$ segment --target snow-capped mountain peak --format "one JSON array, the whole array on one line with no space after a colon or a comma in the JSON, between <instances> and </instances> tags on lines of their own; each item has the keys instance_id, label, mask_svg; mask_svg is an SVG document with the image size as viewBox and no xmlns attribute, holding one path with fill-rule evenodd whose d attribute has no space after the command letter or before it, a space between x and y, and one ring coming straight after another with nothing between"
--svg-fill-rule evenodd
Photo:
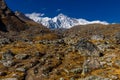
<instances>
[{"instance_id":1,"label":"snow-capped mountain peak","mask_svg":"<svg viewBox=\"0 0 120 80\"><path fill-rule=\"evenodd\" d=\"M57 16L56 15L57 18L62 19L67 18L67 16L61 13Z\"/></svg>"},{"instance_id":2,"label":"snow-capped mountain peak","mask_svg":"<svg viewBox=\"0 0 120 80\"><path fill-rule=\"evenodd\" d=\"M84 19L78 19L69 17L61 13L57 16L52 18L47 17L43 17L42 14L37 13L33 13L31 14L26 14L26 16L30 18L31 19L32 19L36 22L40 23L48 28L53 29L62 28L66 28L67 29L77 25L81 25L94 24L100 24L107 25L110 24L104 21L98 21L100 20L94 21L88 21Z\"/></svg>"}]
</instances>

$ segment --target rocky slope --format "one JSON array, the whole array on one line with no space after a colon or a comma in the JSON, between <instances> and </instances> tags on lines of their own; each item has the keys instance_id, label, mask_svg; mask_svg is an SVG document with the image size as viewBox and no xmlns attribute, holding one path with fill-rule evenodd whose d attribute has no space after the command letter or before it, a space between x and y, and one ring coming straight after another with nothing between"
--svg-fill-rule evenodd
<instances>
[{"instance_id":1,"label":"rocky slope","mask_svg":"<svg viewBox=\"0 0 120 80\"><path fill-rule=\"evenodd\" d=\"M120 30L119 25L111 25L107 26L99 25L95 25L97 27L93 27L94 25L89 25L86 27L81 27L81 29L80 29L76 28L73 30L73 35L69 34L68 30L67 34L64 31L63 33L70 36L56 37L55 38L55 34L47 35L49 34L40 34L45 36L43 37L39 37L40 35L26 36L28 38L24 40L19 39L19 36L17 39L19 40L15 41L8 40L10 39L8 38L4 38L0 39L1 46L0 51L0 79L3 80L119 80L120 78L120 68L119 70L120 65L119 63L120 57L119 52L120 54L120 34ZM77 29L78 33L78 34L74 33L75 29L76 32L76 29ZM101 32L105 30L107 32L99 34ZM90 30L91 28L91 34L86 31ZM98 28L100 32L96 32L97 30ZM111 32L112 29L112 34Z\"/></svg>"},{"instance_id":2,"label":"rocky slope","mask_svg":"<svg viewBox=\"0 0 120 80\"><path fill-rule=\"evenodd\" d=\"M18 16L17 18L23 21L27 24L28 28L19 32L17 32L18 30L11 31L11 28L9 32L4 32L4 30L0 31L0 80L120 80L120 24L108 25L94 24L88 25L76 26L70 29L64 30L59 31L59 30L54 31L54 30L51 31L43 26L31 21L32 20L26 19L23 15L22 17ZM7 27L5 29L9 30ZM13 26L9 26L10 28ZM13 22L16 24L18 23ZM2 17L1 20L3 19Z\"/></svg>"}]
</instances>

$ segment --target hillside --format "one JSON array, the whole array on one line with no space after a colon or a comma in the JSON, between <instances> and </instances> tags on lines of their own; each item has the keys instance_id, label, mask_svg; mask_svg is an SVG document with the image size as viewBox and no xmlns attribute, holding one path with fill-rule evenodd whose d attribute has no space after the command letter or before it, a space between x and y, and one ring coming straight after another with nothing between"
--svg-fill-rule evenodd
<instances>
[{"instance_id":1,"label":"hillside","mask_svg":"<svg viewBox=\"0 0 120 80\"><path fill-rule=\"evenodd\" d=\"M87 37L94 35L102 35L109 36L113 36L115 33L120 31L120 26L119 28L120 24L112 24L108 25L96 24L91 24L89 25L81 25L75 26L65 31L64 34L65 36L78 35L80 37L81 36L85 37L89 36Z\"/></svg>"},{"instance_id":2,"label":"hillside","mask_svg":"<svg viewBox=\"0 0 120 80\"><path fill-rule=\"evenodd\" d=\"M120 41L119 34L120 36L119 29L119 24L103 26L104 25L94 24L96 25L77 26L63 32L64 36L63 37L59 37L54 34L51 32L53 34L43 34L43 32L41 32L42 37L34 32L35 31L28 32L29 30L24 31L25 35L27 33L35 33L24 37L28 39L20 40L20 36L16 36L17 41L10 42L9 38L4 38L0 39L1 45L0 52L1 50L1 57L0 72L1 70L0 78L18 80L64 80L62 79L69 80L96 80L94 79L101 80L118 80L120 79L119 68L119 60L120 54L119 56L120 46Z\"/></svg>"},{"instance_id":3,"label":"hillside","mask_svg":"<svg viewBox=\"0 0 120 80\"><path fill-rule=\"evenodd\" d=\"M41 24L39 24L30 19L20 12L15 12L15 13L10 10L5 3L4 0L0 0L0 4L3 6L0 9L0 31L0 80L120 80L120 24L110 24L108 25L98 24L78 25L68 29L61 29L51 30L47 28Z\"/></svg>"}]
</instances>

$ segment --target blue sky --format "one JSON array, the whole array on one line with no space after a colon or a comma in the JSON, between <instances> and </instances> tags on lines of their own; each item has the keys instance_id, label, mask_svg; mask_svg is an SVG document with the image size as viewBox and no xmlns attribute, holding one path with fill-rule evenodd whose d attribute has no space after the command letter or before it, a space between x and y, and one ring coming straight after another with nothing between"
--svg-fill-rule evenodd
<instances>
[{"instance_id":1,"label":"blue sky","mask_svg":"<svg viewBox=\"0 0 120 80\"><path fill-rule=\"evenodd\" d=\"M19 11L25 13L31 13L35 12L40 13L44 13L45 15L43 16L53 17L59 14L60 13L62 13L68 16L76 18L83 18L91 21L94 20L100 20L104 21L120 23L120 0L6 0L7 3L11 10L12 9L14 11L18 10Z\"/></svg>"}]
</instances>

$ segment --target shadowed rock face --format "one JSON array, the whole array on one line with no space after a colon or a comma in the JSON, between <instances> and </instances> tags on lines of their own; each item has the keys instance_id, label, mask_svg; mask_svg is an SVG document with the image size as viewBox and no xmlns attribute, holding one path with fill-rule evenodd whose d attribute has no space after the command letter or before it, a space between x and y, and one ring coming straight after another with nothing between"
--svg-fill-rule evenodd
<instances>
[{"instance_id":1,"label":"shadowed rock face","mask_svg":"<svg viewBox=\"0 0 120 80\"><path fill-rule=\"evenodd\" d=\"M0 16L1 18L5 18L7 16L14 15L12 11L8 8L4 0L0 0Z\"/></svg>"},{"instance_id":2,"label":"shadowed rock face","mask_svg":"<svg viewBox=\"0 0 120 80\"><path fill-rule=\"evenodd\" d=\"M18 11L15 11L15 15L21 19L22 21L26 22L30 21L33 22L33 20L27 17L22 13Z\"/></svg>"},{"instance_id":3,"label":"shadowed rock face","mask_svg":"<svg viewBox=\"0 0 120 80\"><path fill-rule=\"evenodd\" d=\"M5 9L7 7L4 0L0 0L0 9Z\"/></svg>"},{"instance_id":4,"label":"shadowed rock face","mask_svg":"<svg viewBox=\"0 0 120 80\"><path fill-rule=\"evenodd\" d=\"M25 30L27 28L24 22L21 20L16 16L15 16L14 12L11 11L7 6L4 0L0 0L0 31L8 32L9 31L18 31Z\"/></svg>"},{"instance_id":5,"label":"shadowed rock face","mask_svg":"<svg viewBox=\"0 0 120 80\"><path fill-rule=\"evenodd\" d=\"M7 29L4 23L0 20L0 31L8 32L7 31Z\"/></svg>"}]
</instances>

